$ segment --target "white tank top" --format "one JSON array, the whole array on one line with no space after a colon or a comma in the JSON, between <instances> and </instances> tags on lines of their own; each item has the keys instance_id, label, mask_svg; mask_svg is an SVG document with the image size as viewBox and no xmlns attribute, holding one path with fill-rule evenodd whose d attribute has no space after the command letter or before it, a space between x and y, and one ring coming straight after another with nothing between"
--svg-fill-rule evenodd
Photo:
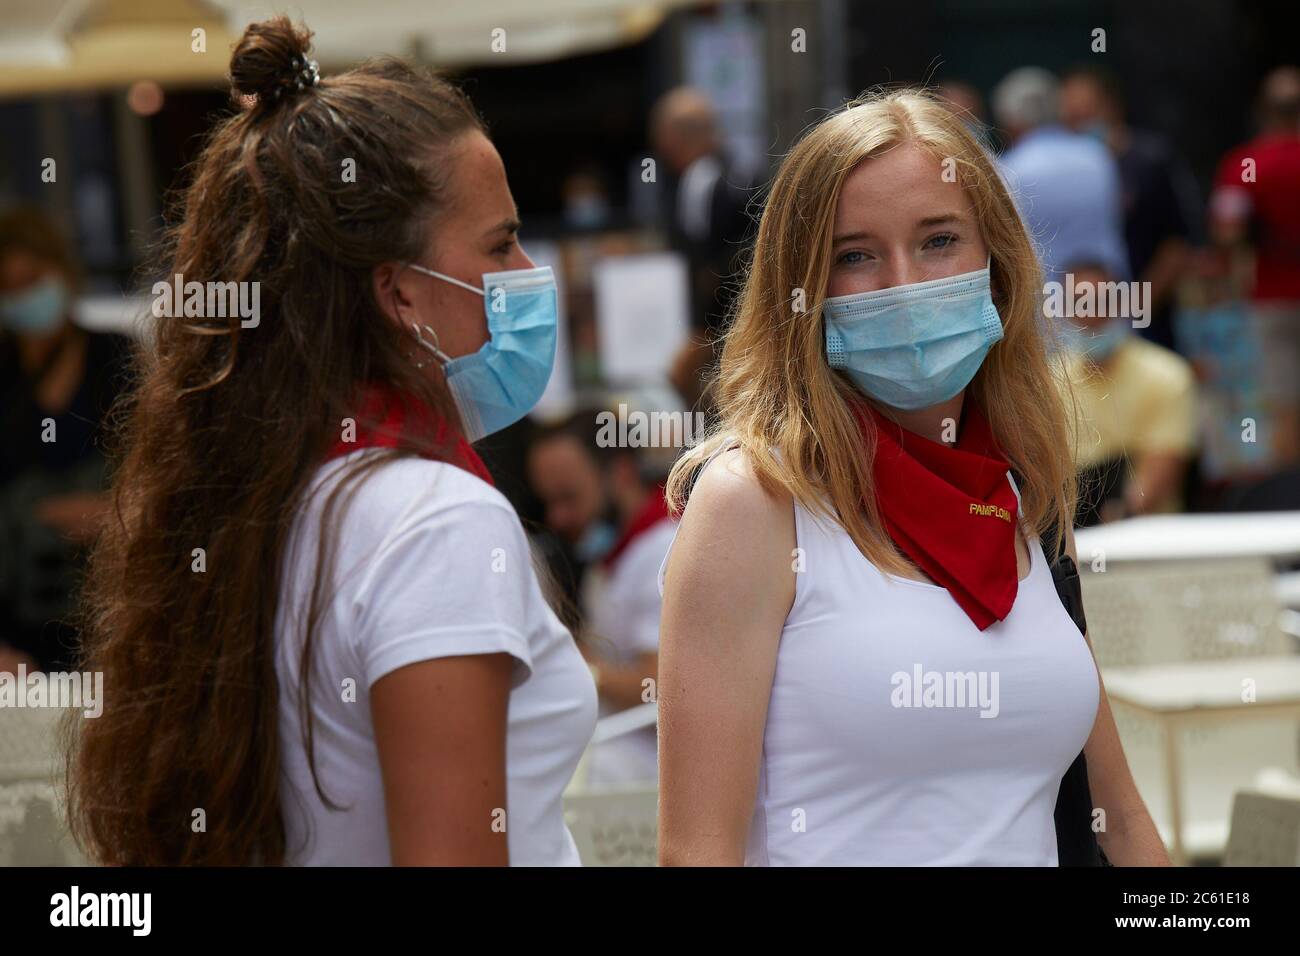
<instances>
[{"instance_id":1,"label":"white tank top","mask_svg":"<svg viewBox=\"0 0 1300 956\"><path fill-rule=\"evenodd\" d=\"M1099 703L1099 680L1090 650L1060 602L1037 538L1028 538L1031 566L1007 618L980 632L943 587L884 574L861 554L843 529L795 504L797 591L782 631L766 723L758 787L746 852L746 865L1057 866L1054 812L1060 781L1090 735Z\"/></svg>"}]
</instances>

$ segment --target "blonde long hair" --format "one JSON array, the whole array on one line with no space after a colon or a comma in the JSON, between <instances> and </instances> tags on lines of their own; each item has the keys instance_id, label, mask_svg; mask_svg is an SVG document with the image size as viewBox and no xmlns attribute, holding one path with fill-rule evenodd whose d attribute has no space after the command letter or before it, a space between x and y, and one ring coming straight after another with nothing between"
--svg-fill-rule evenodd
<instances>
[{"instance_id":1,"label":"blonde long hair","mask_svg":"<svg viewBox=\"0 0 1300 956\"><path fill-rule=\"evenodd\" d=\"M821 310L830 271L833 223L843 183L858 163L897 145L913 143L942 161L952 159L957 179L971 200L990 256L995 305L1004 323L1004 338L992 347L966 393L983 407L994 434L1020 479L1021 515L1029 527L1040 532L1054 524L1061 541L1072 520L1077 494L1062 384L1048 361L1040 315L1042 271L1025 227L988 154L949 108L925 90L899 90L862 96L813 127L785 158L767 197L748 270L713 385L719 420L709 436L682 455L669 477L667 495L674 512L683 509L697 470L719 449L734 442L747 453L759 483L770 492L782 488L808 510L837 520L867 559L884 571L903 572L909 566L884 530L876 507L872 476L875 435L863 436L850 403L864 398L849 380L830 368L825 357ZM806 310L795 311L801 297Z\"/></svg>"}]
</instances>

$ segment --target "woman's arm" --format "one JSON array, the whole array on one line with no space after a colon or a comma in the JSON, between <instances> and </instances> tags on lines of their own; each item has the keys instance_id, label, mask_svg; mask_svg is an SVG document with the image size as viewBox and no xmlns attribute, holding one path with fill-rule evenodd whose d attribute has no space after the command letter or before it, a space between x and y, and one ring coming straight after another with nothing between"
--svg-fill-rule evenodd
<instances>
[{"instance_id":1,"label":"woman's arm","mask_svg":"<svg viewBox=\"0 0 1300 956\"><path fill-rule=\"evenodd\" d=\"M1088 768L1089 787L1095 807L1105 810L1105 829L1098 834L1099 842L1108 859L1117 866L1169 866L1170 862L1167 852L1134 781L1124 753L1099 669L1100 698L1097 716L1084 750ZM1069 529L1066 540L1068 552L1077 565L1078 561L1073 532Z\"/></svg>"},{"instance_id":2,"label":"woman's arm","mask_svg":"<svg viewBox=\"0 0 1300 956\"><path fill-rule=\"evenodd\" d=\"M59 532L79 545L92 543L104 526L112 512L113 505L111 492L74 492L52 495L36 502L33 511L37 520Z\"/></svg>"},{"instance_id":3,"label":"woman's arm","mask_svg":"<svg viewBox=\"0 0 1300 956\"><path fill-rule=\"evenodd\" d=\"M1138 515L1163 511L1181 493L1184 478L1189 462L1188 455L1176 452L1148 452L1141 454L1137 462L1134 476L1125 489L1123 497L1128 515Z\"/></svg>"},{"instance_id":4,"label":"woman's arm","mask_svg":"<svg viewBox=\"0 0 1300 956\"><path fill-rule=\"evenodd\" d=\"M697 480L666 567L659 656L659 861L661 865L742 865L755 797L766 717L780 636L795 593L792 553L796 543L791 498L767 494L758 483L742 453L726 451Z\"/></svg>"},{"instance_id":5,"label":"woman's arm","mask_svg":"<svg viewBox=\"0 0 1300 956\"><path fill-rule=\"evenodd\" d=\"M372 718L383 782L392 861L394 865L508 865L506 802L506 723L513 659L508 653L441 657L401 667L377 680L370 690Z\"/></svg>"}]
</instances>

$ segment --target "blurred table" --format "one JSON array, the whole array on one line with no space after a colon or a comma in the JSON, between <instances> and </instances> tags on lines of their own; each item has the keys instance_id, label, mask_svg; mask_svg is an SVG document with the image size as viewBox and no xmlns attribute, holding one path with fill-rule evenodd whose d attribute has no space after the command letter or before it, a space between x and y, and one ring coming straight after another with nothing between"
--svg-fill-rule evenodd
<instances>
[{"instance_id":1,"label":"blurred table","mask_svg":"<svg viewBox=\"0 0 1300 956\"><path fill-rule=\"evenodd\" d=\"M1300 572L1291 572L1278 575L1275 589L1280 605L1286 608L1300 610Z\"/></svg>"},{"instance_id":2,"label":"blurred table","mask_svg":"<svg viewBox=\"0 0 1300 956\"><path fill-rule=\"evenodd\" d=\"M1291 715L1300 720L1300 656L1284 656L1228 658L1132 667L1109 667L1103 671L1104 683L1110 702L1130 708L1159 723L1162 732L1172 831L1172 855L1175 865L1185 865L1180 759L1177 742L1178 732L1187 722ZM1243 680L1255 682L1255 701L1242 701Z\"/></svg>"},{"instance_id":3,"label":"blurred table","mask_svg":"<svg viewBox=\"0 0 1300 956\"><path fill-rule=\"evenodd\" d=\"M1300 512L1286 511L1225 514L1183 514L1143 516L1077 530L1075 534L1081 568L1086 571L1093 558L1101 553L1107 562L1221 558L1245 556L1265 556L1275 560L1300 559Z\"/></svg>"}]
</instances>

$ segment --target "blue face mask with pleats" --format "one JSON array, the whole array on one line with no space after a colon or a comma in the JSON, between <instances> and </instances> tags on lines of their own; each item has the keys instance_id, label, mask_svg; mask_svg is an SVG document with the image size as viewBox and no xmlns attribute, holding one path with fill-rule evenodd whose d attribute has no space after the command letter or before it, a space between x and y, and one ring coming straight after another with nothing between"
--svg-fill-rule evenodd
<instances>
[{"instance_id":1,"label":"blue face mask with pleats","mask_svg":"<svg viewBox=\"0 0 1300 956\"><path fill-rule=\"evenodd\" d=\"M482 289L417 264L409 264L412 269L454 284L483 296L490 338L476 353L452 358L417 334L418 342L441 360L447 383L462 418L468 440L472 442L508 427L528 413L542 396L552 372L557 342L558 298L556 280L550 266L484 274Z\"/></svg>"},{"instance_id":2,"label":"blue face mask with pleats","mask_svg":"<svg viewBox=\"0 0 1300 956\"><path fill-rule=\"evenodd\" d=\"M934 406L955 396L970 383L992 345L1003 338L1002 322L991 297L989 266L982 270L930 281L826 299L822 307L827 364L844 372L863 393L889 406L907 411Z\"/></svg>"}]
</instances>

